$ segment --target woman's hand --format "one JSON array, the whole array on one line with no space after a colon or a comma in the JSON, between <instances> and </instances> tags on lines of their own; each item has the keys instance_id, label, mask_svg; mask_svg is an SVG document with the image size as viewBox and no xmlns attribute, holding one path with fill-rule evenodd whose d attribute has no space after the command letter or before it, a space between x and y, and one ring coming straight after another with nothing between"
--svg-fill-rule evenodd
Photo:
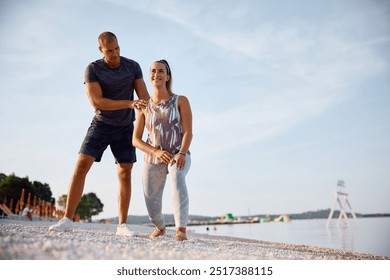
<instances>
[{"instance_id":1,"label":"woman's hand","mask_svg":"<svg viewBox=\"0 0 390 280\"><path fill-rule=\"evenodd\" d=\"M156 156L166 164L168 164L175 160L172 154L166 151L157 149L154 153L155 157Z\"/></svg>"},{"instance_id":2,"label":"woman's hand","mask_svg":"<svg viewBox=\"0 0 390 280\"><path fill-rule=\"evenodd\" d=\"M186 161L186 156L183 154L180 153L176 154L171 163L172 166L175 162L176 164L177 169L183 169L185 165Z\"/></svg>"}]
</instances>

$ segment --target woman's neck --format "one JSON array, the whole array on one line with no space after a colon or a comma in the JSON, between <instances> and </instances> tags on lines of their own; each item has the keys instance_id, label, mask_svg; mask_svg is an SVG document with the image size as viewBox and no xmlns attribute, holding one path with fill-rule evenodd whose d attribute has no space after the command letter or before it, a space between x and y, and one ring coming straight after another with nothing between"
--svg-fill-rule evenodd
<instances>
[{"instance_id":1,"label":"woman's neck","mask_svg":"<svg viewBox=\"0 0 390 280\"><path fill-rule=\"evenodd\" d=\"M171 92L170 94L166 88L161 89L157 88L154 88L154 93L152 97L153 102L157 104L160 104L165 102L170 99L173 95Z\"/></svg>"}]
</instances>

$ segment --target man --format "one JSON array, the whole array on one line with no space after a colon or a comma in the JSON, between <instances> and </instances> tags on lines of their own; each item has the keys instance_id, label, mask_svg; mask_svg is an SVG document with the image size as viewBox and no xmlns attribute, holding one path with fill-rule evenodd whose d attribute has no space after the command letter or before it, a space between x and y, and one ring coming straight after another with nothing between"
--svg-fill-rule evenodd
<instances>
[{"instance_id":1,"label":"man","mask_svg":"<svg viewBox=\"0 0 390 280\"><path fill-rule=\"evenodd\" d=\"M79 152L75 168L70 182L65 213L65 217L56 224L49 227L49 231L73 231L72 219L83 192L86 176L94 161L99 162L105 149L109 144L117 164L117 172L119 183L118 203L119 209L119 224L115 234L125 236L132 236L133 234L126 225L127 218L131 195L131 172L133 164L136 160L135 149L132 145L133 124L135 117L134 109L140 109L144 108L149 97L139 64L133 60L120 56L120 49L116 36L110 32L103 32L98 39L100 52L103 54L103 58L89 64L85 72L85 84L87 96L95 110L95 115L86 135ZM139 99L134 102L134 89Z\"/></svg>"}]
</instances>

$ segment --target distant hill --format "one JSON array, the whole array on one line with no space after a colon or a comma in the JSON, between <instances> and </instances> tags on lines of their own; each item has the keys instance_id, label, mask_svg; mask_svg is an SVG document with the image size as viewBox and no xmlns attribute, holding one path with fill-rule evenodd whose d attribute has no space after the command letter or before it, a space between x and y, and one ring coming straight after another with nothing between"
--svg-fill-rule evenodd
<instances>
[{"instance_id":1,"label":"distant hill","mask_svg":"<svg viewBox=\"0 0 390 280\"><path fill-rule=\"evenodd\" d=\"M325 210L310 211L298 214L291 214L289 215L291 219L327 219L330 213L331 209L323 209ZM371 214L365 214L355 213L356 217L389 217L390 213L385 213L379 214L381 213ZM340 210L335 210L332 218L338 218L340 214ZM347 213L348 218L352 218L352 214L348 212Z\"/></svg>"},{"instance_id":2,"label":"distant hill","mask_svg":"<svg viewBox=\"0 0 390 280\"><path fill-rule=\"evenodd\" d=\"M330 209L325 209L321 210L304 212L303 213L291 214L287 214L290 218L291 219L327 219L330 213L331 209L329 208ZM390 217L390 213L385 213L365 214L355 213L356 217ZM340 214L340 210L335 210L332 218L338 218ZM281 215L279 214L274 214L272 215L268 215L271 219L273 219ZM352 214L348 212L347 213L348 218L352 218ZM255 216L263 217L267 215L261 214L259 215L252 215Z\"/></svg>"},{"instance_id":3,"label":"distant hill","mask_svg":"<svg viewBox=\"0 0 390 280\"><path fill-rule=\"evenodd\" d=\"M311 211L295 214L287 214L292 220L297 219L327 219L329 215L331 209L325 209L323 210ZM151 224L147 215L138 216L134 215L129 215L127 220L128 224ZM189 218L190 221L210 221L215 220L219 218L219 216L208 216L194 215L190 215ZM367 218L374 217L390 217L390 213L382 213L366 214L354 213L358 217L363 217ZM255 214L257 215L243 216L239 216L245 219L247 218L256 217L262 218L263 217L269 216L272 220L280 216L282 214ZM172 214L165 214L165 219L167 224L174 224L174 218ZM104 220L109 221L114 224L118 224L118 217L110 218ZM338 211L334 211L333 218L338 218L341 212L337 210ZM347 213L348 217L352 217L352 213Z\"/></svg>"}]
</instances>

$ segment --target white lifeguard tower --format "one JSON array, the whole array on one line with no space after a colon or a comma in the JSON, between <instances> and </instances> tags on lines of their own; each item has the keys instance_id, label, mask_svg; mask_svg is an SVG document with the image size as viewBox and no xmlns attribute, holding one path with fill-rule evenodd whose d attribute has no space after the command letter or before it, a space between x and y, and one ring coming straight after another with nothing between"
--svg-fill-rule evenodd
<instances>
[{"instance_id":1,"label":"white lifeguard tower","mask_svg":"<svg viewBox=\"0 0 390 280\"><path fill-rule=\"evenodd\" d=\"M328 221L327 219L326 227L328 227L333 217L333 215L335 208L338 204L340 208L340 216L339 214L337 225L339 226L342 220L343 220L345 225L349 225L348 222L348 218L346 210L346 206L348 206L352 215L355 220L355 221L357 225L357 219L355 214L352 209L348 200L348 195L346 191L345 190L345 184L343 180L338 180L337 184L337 188L335 194L335 201L333 206L329 214Z\"/></svg>"}]
</instances>

